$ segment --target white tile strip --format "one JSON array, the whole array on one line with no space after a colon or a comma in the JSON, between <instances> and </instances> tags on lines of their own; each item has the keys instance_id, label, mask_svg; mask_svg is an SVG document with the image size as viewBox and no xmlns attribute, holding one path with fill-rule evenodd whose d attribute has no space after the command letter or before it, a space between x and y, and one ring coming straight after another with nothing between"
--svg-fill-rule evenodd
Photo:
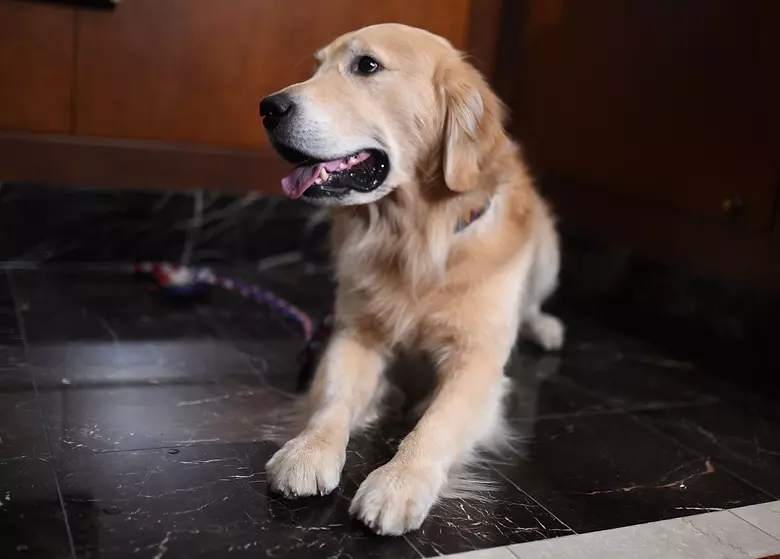
<instances>
[{"instance_id":1,"label":"white tile strip","mask_svg":"<svg viewBox=\"0 0 780 559\"><path fill-rule=\"evenodd\" d=\"M515 555L510 552L508 547L500 547L496 548L488 549L452 555L448 555L446 559L516 559Z\"/></svg>"},{"instance_id":2,"label":"white tile strip","mask_svg":"<svg viewBox=\"0 0 780 559\"><path fill-rule=\"evenodd\" d=\"M704 514L605 531L565 537L510 546L509 550L519 559L630 559L756 559L780 553L780 538L768 535L780 536L779 513L780 501L752 507ZM500 555L488 555L488 559L505 559Z\"/></svg>"},{"instance_id":3,"label":"white tile strip","mask_svg":"<svg viewBox=\"0 0 780 559\"><path fill-rule=\"evenodd\" d=\"M773 502L734 509L730 509L732 513L774 537L780 540L780 501Z\"/></svg>"}]
</instances>

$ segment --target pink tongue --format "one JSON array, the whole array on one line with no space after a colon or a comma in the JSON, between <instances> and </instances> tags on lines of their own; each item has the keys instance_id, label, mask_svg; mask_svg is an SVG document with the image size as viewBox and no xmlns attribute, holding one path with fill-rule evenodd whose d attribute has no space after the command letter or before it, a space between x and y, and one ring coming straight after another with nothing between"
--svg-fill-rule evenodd
<instances>
[{"instance_id":1,"label":"pink tongue","mask_svg":"<svg viewBox=\"0 0 780 559\"><path fill-rule=\"evenodd\" d=\"M371 155L367 152L362 152L356 156L354 161L350 164L344 159L340 159L308 165L301 166L294 168L291 174L281 180L282 188L286 196L295 199L299 198L308 188L312 186L323 168L329 173L340 170L339 167L344 164L343 170L367 159Z\"/></svg>"},{"instance_id":2,"label":"pink tongue","mask_svg":"<svg viewBox=\"0 0 780 559\"><path fill-rule=\"evenodd\" d=\"M295 199L299 198L313 183L319 174L323 164L319 163L311 166L302 166L294 168L291 174L281 180L282 188L286 196Z\"/></svg>"}]
</instances>

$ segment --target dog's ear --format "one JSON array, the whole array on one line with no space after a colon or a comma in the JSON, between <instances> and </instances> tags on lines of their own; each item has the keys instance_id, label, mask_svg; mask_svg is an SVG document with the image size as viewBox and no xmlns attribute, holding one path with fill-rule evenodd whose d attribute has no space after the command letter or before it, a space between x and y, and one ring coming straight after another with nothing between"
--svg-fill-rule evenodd
<instances>
[{"instance_id":1,"label":"dog's ear","mask_svg":"<svg viewBox=\"0 0 780 559\"><path fill-rule=\"evenodd\" d=\"M440 92L444 99L445 115L443 134L443 173L445 182L450 190L457 192L464 192L477 186L480 171L486 154L495 142L497 135L503 133L502 106L481 75L474 67L461 59L455 63L442 68L438 74L438 81Z\"/></svg>"}]
</instances>

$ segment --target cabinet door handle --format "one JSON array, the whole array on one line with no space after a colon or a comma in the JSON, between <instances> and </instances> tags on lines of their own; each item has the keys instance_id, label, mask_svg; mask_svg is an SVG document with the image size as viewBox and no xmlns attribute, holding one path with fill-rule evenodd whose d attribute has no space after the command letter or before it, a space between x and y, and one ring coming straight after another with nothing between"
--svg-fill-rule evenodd
<instances>
[{"instance_id":1,"label":"cabinet door handle","mask_svg":"<svg viewBox=\"0 0 780 559\"><path fill-rule=\"evenodd\" d=\"M740 196L732 196L724 199L721 206L724 213L734 216L738 215L742 210L744 206L744 202Z\"/></svg>"}]
</instances>

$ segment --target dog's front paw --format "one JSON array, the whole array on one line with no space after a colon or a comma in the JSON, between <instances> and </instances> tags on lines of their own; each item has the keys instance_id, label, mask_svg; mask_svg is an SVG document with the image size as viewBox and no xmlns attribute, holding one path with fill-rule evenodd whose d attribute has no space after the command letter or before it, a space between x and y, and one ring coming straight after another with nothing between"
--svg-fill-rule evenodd
<instances>
[{"instance_id":1,"label":"dog's front paw","mask_svg":"<svg viewBox=\"0 0 780 559\"><path fill-rule=\"evenodd\" d=\"M290 498L329 494L338 486L342 469L345 461L345 450L321 438L302 435L289 441L271 457L266 466L271 489Z\"/></svg>"},{"instance_id":2,"label":"dog's front paw","mask_svg":"<svg viewBox=\"0 0 780 559\"><path fill-rule=\"evenodd\" d=\"M436 500L445 480L445 475L436 468L425 469L408 467L390 462L372 472L360 486L350 506L350 512L379 535L400 535L420 527Z\"/></svg>"}]
</instances>

